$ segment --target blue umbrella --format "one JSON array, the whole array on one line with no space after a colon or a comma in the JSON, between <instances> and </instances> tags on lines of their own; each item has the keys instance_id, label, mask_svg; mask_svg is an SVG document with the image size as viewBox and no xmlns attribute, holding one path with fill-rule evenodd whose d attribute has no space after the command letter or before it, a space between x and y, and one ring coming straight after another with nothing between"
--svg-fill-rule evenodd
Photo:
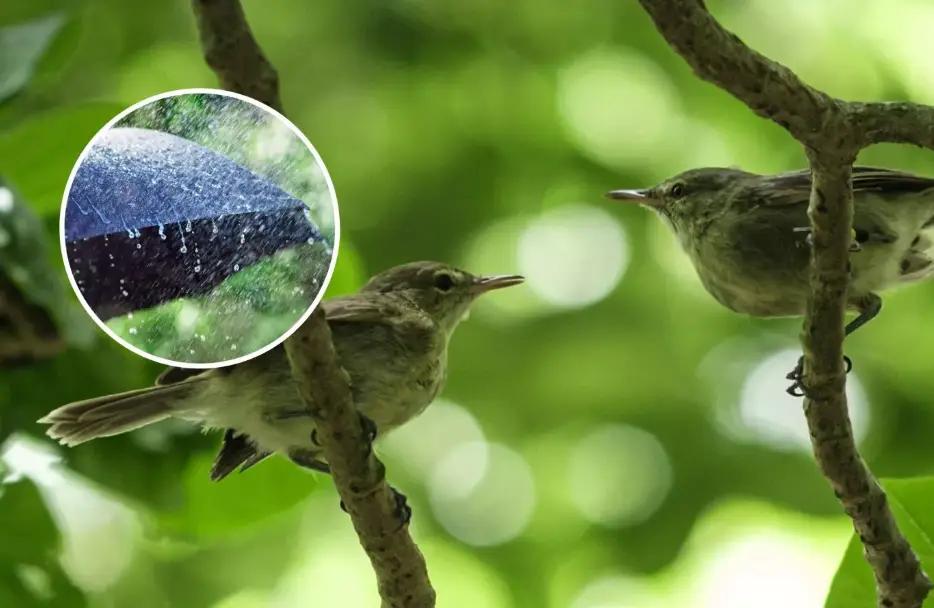
<instances>
[{"instance_id":1,"label":"blue umbrella","mask_svg":"<svg viewBox=\"0 0 934 608\"><path fill-rule=\"evenodd\" d=\"M98 138L80 165L69 192L65 216L65 240L71 268L83 297L102 320L177 298L207 293L231 274L284 248L325 240L309 218L306 204L272 183L221 154L177 136L149 129L113 128Z\"/></svg>"}]
</instances>

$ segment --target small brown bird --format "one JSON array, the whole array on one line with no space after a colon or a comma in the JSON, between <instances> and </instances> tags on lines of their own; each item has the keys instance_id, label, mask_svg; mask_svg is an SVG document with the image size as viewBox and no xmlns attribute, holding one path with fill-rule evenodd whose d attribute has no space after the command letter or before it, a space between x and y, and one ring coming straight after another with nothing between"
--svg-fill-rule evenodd
<instances>
[{"instance_id":1,"label":"small brown bird","mask_svg":"<svg viewBox=\"0 0 934 608\"><path fill-rule=\"evenodd\" d=\"M809 290L810 224L807 213L811 187L810 171L799 171L774 175L759 175L735 169L706 168L687 171L650 188L638 190L618 190L607 193L608 198L640 204L656 211L670 226L692 262L703 285L718 302L735 311L761 317L804 315ZM859 166L853 168L854 226L848 306L859 314L845 327L847 335L878 315L883 302L877 292L896 285L923 280L934 274L934 179L891 170ZM799 394L801 365L788 377L796 382L788 392Z\"/></svg>"},{"instance_id":2,"label":"small brown bird","mask_svg":"<svg viewBox=\"0 0 934 608\"><path fill-rule=\"evenodd\" d=\"M439 262L417 262L395 267L374 276L357 294L325 300L324 308L340 363L349 374L355 403L365 421L372 421L374 432L385 433L418 415L433 401L445 382L448 340L477 297L489 291L522 283L521 275L479 277ZM239 467L242 471L275 452L286 456L301 466L327 472L327 464L320 459L320 448L314 440L314 423L298 393L282 346L255 358L229 367L204 370L169 368L157 380L156 386L77 402L58 408L39 421L51 425L46 434L71 447L92 439L123 433L171 417L193 421L211 429L225 429L224 443L210 476L217 481Z\"/></svg>"}]
</instances>

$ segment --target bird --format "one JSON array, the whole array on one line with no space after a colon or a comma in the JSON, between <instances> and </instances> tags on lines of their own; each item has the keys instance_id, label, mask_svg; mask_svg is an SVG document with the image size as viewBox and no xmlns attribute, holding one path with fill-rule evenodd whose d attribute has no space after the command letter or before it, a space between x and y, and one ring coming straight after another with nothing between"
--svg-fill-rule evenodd
<instances>
[{"instance_id":1,"label":"bird","mask_svg":"<svg viewBox=\"0 0 934 608\"><path fill-rule=\"evenodd\" d=\"M448 344L454 331L479 295L524 282L520 275L478 276L444 263L423 261L400 265L374 275L357 293L325 300L322 304L339 361L349 376L354 403L372 437L380 436L419 415L441 391L446 378ZM223 444L210 472L211 480L221 480L235 470L245 470L274 453L284 456L303 467L328 473L329 468L321 454L311 415L300 397L282 344L267 352L240 364L210 369L167 368L158 378L155 386L79 401L57 408L38 422L49 425L47 435L70 447L98 438L120 434L169 418L179 418L202 425L206 430L224 430Z\"/></svg>"},{"instance_id":2,"label":"bird","mask_svg":"<svg viewBox=\"0 0 934 608\"><path fill-rule=\"evenodd\" d=\"M809 291L810 225L807 213L812 182L809 169L764 176L734 168L711 167L688 170L649 188L611 190L606 197L651 208L670 227L692 263L706 291L727 309L757 317L804 316ZM852 176L854 212L847 308L857 314L844 328L848 336L877 316L882 309L881 291L900 285L923 280L934 274L934 179L878 167L854 166ZM797 377L788 377L800 382L800 368Z\"/></svg>"}]
</instances>

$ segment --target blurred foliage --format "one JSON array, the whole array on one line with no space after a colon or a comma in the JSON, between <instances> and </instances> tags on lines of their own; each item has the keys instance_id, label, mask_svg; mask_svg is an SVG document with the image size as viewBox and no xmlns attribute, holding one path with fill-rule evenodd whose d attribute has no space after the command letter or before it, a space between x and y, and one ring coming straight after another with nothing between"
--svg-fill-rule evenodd
<instances>
[{"instance_id":1,"label":"blurred foliage","mask_svg":"<svg viewBox=\"0 0 934 608\"><path fill-rule=\"evenodd\" d=\"M921 561L923 569L929 573L934 570L934 512L930 507L934 501L934 478L917 478L913 479L883 481L883 486L887 494L889 503L903 532ZM877 604L873 599L875 584L872 574L865 566L862 544L855 534L851 539L840 567L834 579L827 603L827 608L871 608Z\"/></svg>"},{"instance_id":2,"label":"blurred foliage","mask_svg":"<svg viewBox=\"0 0 934 608\"><path fill-rule=\"evenodd\" d=\"M0 550L0 605L27 608L42 606L69 607L87 605L81 593L71 582L58 562L57 555L59 549L60 537L57 527L47 510L37 489L30 481L21 480L10 480L0 487L0 519L4 542Z\"/></svg>"},{"instance_id":3,"label":"blurred foliage","mask_svg":"<svg viewBox=\"0 0 934 608\"><path fill-rule=\"evenodd\" d=\"M782 395L783 374L794 362L799 320L752 320L723 310L703 291L673 240L651 215L601 200L610 188L643 186L695 165L735 165L766 173L802 167L803 151L781 130L694 75L662 41L636 3L622 1L471 3L244 1L253 31L280 73L285 111L310 139L326 163L341 202L340 252L329 295L353 291L372 271L425 257L459 263L475 272L524 272L528 286L488 296L452 341L446 399L381 444L390 477L412 499L415 536L426 551L442 606L593 608L605 606L821 607L849 535L845 518L811 459L799 403ZM92 606L255 608L280 605L375 606L372 575L327 480L272 460L214 486L206 475L220 437L171 422L57 453L72 481L46 493L73 519L62 526L64 568ZM29 43L39 53L31 79L0 106L0 172L41 217L50 238L56 238L59 201L72 164L93 133L129 103L175 88L216 86L200 54L188 2L10 0L0 6L0 28L63 14L66 23L54 39ZM860 99L909 99L930 103L933 12L924 0L786 3L721 0L707 3L728 28L828 93ZM888 478L934 474L929 430L934 426L934 329L928 329L934 284L888 293L884 314L847 343L864 428L863 453L875 473ZM101 336L90 349L71 349L52 361L0 374L0 439L42 435L34 420L61 403L149 384L159 370ZM867 601L869 571L851 542L831 602ZM865 152L860 161L934 175L928 151L879 145ZM890 481L901 523L928 531L929 493ZM1 590L32 606L36 569L3 570ZM57 533L51 521L38 519L16 525L37 541ZM90 510L75 488L107 501ZM777 381L765 392L747 382L753 376ZM61 586L58 605L83 605ZM138 527L114 527L128 508ZM59 580L45 561L46 580Z\"/></svg>"},{"instance_id":4,"label":"blurred foliage","mask_svg":"<svg viewBox=\"0 0 934 608\"><path fill-rule=\"evenodd\" d=\"M2 177L0 177L0 368L26 364L58 355L67 344L78 347L88 347L94 339L93 330L82 310L69 296L65 282L58 272L52 248L48 247L46 230L37 215Z\"/></svg>"}]
</instances>

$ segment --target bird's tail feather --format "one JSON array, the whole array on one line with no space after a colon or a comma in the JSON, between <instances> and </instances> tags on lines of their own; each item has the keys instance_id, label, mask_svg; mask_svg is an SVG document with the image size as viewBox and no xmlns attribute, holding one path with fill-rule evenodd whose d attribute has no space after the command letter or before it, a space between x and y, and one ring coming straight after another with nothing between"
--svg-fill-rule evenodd
<instances>
[{"instance_id":1,"label":"bird's tail feather","mask_svg":"<svg viewBox=\"0 0 934 608\"><path fill-rule=\"evenodd\" d=\"M171 385L151 387L75 402L56 409L38 422L52 425L46 433L64 445L73 446L97 438L121 434L164 419L172 414L173 405L189 396L197 382L189 381Z\"/></svg>"}]
</instances>

